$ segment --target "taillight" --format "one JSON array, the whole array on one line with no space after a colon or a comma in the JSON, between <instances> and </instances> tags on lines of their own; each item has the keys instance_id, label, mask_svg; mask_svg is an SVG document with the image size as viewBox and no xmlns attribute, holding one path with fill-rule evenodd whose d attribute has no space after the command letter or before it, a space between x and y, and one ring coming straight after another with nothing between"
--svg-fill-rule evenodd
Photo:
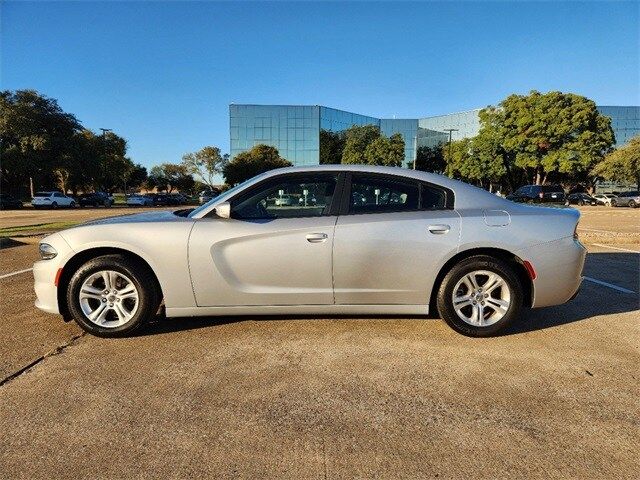
<instances>
[{"instance_id":1,"label":"taillight","mask_svg":"<svg viewBox=\"0 0 640 480\"><path fill-rule=\"evenodd\" d=\"M539 193L539 198L542 199L544 198L544 193L542 192Z\"/></svg>"}]
</instances>

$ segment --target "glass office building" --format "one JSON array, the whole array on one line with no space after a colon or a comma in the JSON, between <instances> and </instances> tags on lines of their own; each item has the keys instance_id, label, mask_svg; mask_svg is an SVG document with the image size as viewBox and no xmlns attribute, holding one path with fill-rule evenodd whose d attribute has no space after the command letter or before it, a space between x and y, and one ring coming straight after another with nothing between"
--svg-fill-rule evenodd
<instances>
[{"instance_id":1,"label":"glass office building","mask_svg":"<svg viewBox=\"0 0 640 480\"><path fill-rule=\"evenodd\" d=\"M453 140L474 137L481 127L478 116L480 109L418 119L382 119L321 106L271 105L261 105L231 104L230 109L230 154L232 158L239 153L250 149L257 144L266 144L276 147L282 156L297 166L316 165L320 163L320 147L321 131L339 133L354 125L376 125L384 135L389 136L395 133L401 133L405 143L405 166L411 165L415 158L417 148L424 146L434 146L448 141L450 133ZM640 134L640 106L602 106L597 108L601 113L610 117L618 146L627 142L631 137Z\"/></svg>"}]
</instances>

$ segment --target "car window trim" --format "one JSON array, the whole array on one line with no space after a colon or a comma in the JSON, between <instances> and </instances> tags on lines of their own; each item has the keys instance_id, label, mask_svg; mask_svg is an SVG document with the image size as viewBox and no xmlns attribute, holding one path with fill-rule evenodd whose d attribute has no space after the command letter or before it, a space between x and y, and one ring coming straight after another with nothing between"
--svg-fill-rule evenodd
<instances>
[{"instance_id":1,"label":"car window trim","mask_svg":"<svg viewBox=\"0 0 640 480\"><path fill-rule=\"evenodd\" d=\"M445 187L424 180L412 178L402 175L397 175L385 173L348 171L345 176L345 184L342 190L343 193L340 205L339 215L364 215L394 213L404 213L430 211L454 210L454 196L453 191ZM377 212L350 212L350 206L352 179L354 174L366 177L372 177L394 182L415 183L418 189L418 208L409 210L401 209L388 210ZM445 196L445 206L441 208L422 208L422 194L423 186L441 190Z\"/></svg>"},{"instance_id":2,"label":"car window trim","mask_svg":"<svg viewBox=\"0 0 640 480\"><path fill-rule=\"evenodd\" d=\"M286 217L286 219L305 218L324 218L337 216L343 193L345 172L337 170L325 170L317 172L310 171L302 172L290 172L268 177L261 181L239 192L227 200L233 207L233 202L244 197L253 195L255 191L263 188L265 184L277 183L284 178L307 177L325 175L336 176L336 185L329 209L329 213L324 215L310 215L291 217ZM277 220L285 218L241 219L231 217L232 219L240 221L257 220ZM203 218L216 218L215 209L207 213Z\"/></svg>"}]
</instances>

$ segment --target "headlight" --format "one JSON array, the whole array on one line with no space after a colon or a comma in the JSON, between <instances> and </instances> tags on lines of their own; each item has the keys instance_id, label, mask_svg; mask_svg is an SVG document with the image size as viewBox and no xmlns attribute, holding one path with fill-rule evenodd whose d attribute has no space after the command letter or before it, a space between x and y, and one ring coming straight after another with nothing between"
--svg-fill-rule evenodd
<instances>
[{"instance_id":1,"label":"headlight","mask_svg":"<svg viewBox=\"0 0 640 480\"><path fill-rule=\"evenodd\" d=\"M40 255L43 260L47 260L52 259L57 256L57 252L58 253L56 249L50 245L45 243L40 243L39 246L39 251Z\"/></svg>"}]
</instances>

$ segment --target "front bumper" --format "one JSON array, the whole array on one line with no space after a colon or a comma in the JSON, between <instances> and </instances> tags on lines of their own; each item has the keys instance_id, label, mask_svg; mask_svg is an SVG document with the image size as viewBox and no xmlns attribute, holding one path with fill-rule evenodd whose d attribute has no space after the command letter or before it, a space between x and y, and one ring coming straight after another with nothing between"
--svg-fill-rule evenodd
<instances>
[{"instance_id":1,"label":"front bumper","mask_svg":"<svg viewBox=\"0 0 640 480\"><path fill-rule=\"evenodd\" d=\"M37 308L49 313L59 314L58 295L58 289L55 283L58 271L74 253L71 248L60 234L55 233L44 238L41 242L51 244L58 252L55 258L48 260L40 260L35 262L33 267L34 283L34 288L37 298L35 304Z\"/></svg>"}]
</instances>

